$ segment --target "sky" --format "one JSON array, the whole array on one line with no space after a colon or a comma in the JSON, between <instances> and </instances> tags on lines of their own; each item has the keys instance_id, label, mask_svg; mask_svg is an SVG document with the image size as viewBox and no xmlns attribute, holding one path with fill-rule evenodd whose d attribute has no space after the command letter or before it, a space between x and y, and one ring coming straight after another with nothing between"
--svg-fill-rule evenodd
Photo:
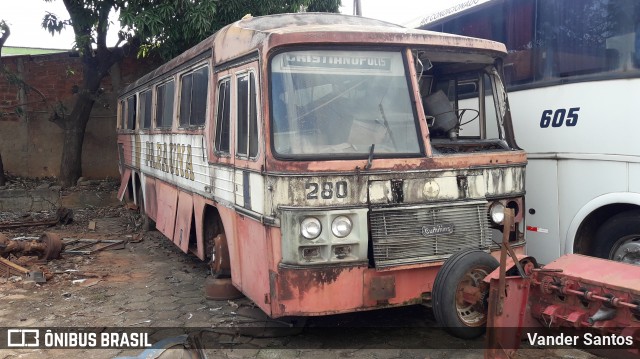
<instances>
[{"instance_id":1,"label":"sky","mask_svg":"<svg viewBox=\"0 0 640 359\"><path fill-rule=\"evenodd\" d=\"M46 12L54 13L60 18L67 19L68 15L64 6L62 0L55 0L48 2L41 0L0 0L0 19L6 20L11 29L11 34L4 46L68 49L72 47L74 39L72 30L68 28L59 34L52 35L41 27L42 19ZM417 19L439 10L441 10L458 3L463 0L361 0L361 4L363 16L382 20L403 25ZM353 0L342 0L341 13L352 14L353 10ZM108 45L114 45L117 41L117 31L111 31L108 41ZM113 21L117 20L117 15L112 14Z\"/></svg>"}]
</instances>

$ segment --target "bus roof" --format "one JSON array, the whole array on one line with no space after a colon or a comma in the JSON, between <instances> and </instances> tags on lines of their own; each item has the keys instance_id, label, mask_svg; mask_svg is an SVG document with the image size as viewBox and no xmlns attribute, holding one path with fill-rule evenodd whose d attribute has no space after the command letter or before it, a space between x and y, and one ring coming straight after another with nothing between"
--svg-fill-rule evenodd
<instances>
[{"instance_id":1,"label":"bus roof","mask_svg":"<svg viewBox=\"0 0 640 359\"><path fill-rule=\"evenodd\" d=\"M485 6L498 1L506 1L504 0L463 0L458 3L445 9L437 11L418 17L405 25L416 28L423 28L441 23L455 17L459 16L468 12L477 10Z\"/></svg>"},{"instance_id":2,"label":"bus roof","mask_svg":"<svg viewBox=\"0 0 640 359\"><path fill-rule=\"evenodd\" d=\"M193 60L213 56L214 67L261 51L266 53L274 48L286 45L307 44L339 44L343 43L354 44L395 44L430 47L449 48L479 53L491 59L507 53L504 44L488 40L408 28L378 20L348 15L324 13L294 13L245 18L223 28L208 38L128 86L123 92L123 95L155 78L171 72L175 69L190 65Z\"/></svg>"}]
</instances>

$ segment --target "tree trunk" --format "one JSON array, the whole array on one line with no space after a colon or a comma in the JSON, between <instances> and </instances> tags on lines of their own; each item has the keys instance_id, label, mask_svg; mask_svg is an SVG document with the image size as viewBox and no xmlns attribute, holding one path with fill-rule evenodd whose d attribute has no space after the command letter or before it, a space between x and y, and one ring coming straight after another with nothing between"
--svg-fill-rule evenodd
<instances>
[{"instance_id":1,"label":"tree trunk","mask_svg":"<svg viewBox=\"0 0 640 359\"><path fill-rule=\"evenodd\" d=\"M74 186L82 174L82 152L84 136L86 128L94 102L93 96L86 94L81 94L77 100L69 117L64 120L64 139L60 170L60 184L65 187Z\"/></svg>"},{"instance_id":2,"label":"tree trunk","mask_svg":"<svg viewBox=\"0 0 640 359\"><path fill-rule=\"evenodd\" d=\"M3 164L1 154L0 155L0 186L4 186L6 184L6 180L4 172Z\"/></svg>"}]
</instances>

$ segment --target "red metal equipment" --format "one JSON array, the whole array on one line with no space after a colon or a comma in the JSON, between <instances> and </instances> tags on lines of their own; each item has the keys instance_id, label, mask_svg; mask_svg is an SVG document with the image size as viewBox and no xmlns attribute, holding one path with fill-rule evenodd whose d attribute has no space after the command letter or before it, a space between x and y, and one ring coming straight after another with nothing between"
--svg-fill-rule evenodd
<instances>
[{"instance_id":1,"label":"red metal equipment","mask_svg":"<svg viewBox=\"0 0 640 359\"><path fill-rule=\"evenodd\" d=\"M535 268L531 259L520 259L522 273L516 269L511 258L511 269L507 268L509 261L503 260L500 267L485 278L490 287L485 358L512 358L522 339L533 345L573 345L584 349L621 348L616 351L616 357L640 357L639 345L640 341L640 266L574 254L569 254L541 268ZM508 251L508 243L503 243L503 252Z\"/></svg>"}]
</instances>

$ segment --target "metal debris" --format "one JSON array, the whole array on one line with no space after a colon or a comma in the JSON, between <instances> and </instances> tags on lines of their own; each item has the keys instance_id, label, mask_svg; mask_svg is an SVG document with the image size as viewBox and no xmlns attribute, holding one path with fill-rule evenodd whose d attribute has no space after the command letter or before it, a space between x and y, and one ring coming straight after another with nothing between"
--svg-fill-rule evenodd
<instances>
[{"instance_id":1,"label":"metal debris","mask_svg":"<svg viewBox=\"0 0 640 359\"><path fill-rule=\"evenodd\" d=\"M50 233L46 233L39 237L18 237L11 239L8 238L4 235L0 234L0 256L7 257L11 254L16 256L27 255L36 255L41 259L45 259L47 260L59 258L60 253L64 245L59 235Z\"/></svg>"},{"instance_id":2,"label":"metal debris","mask_svg":"<svg viewBox=\"0 0 640 359\"><path fill-rule=\"evenodd\" d=\"M81 254L88 255L107 249L123 249L125 245L125 240L94 239L85 239L63 238L63 242L66 249L62 252L65 254Z\"/></svg>"}]
</instances>

